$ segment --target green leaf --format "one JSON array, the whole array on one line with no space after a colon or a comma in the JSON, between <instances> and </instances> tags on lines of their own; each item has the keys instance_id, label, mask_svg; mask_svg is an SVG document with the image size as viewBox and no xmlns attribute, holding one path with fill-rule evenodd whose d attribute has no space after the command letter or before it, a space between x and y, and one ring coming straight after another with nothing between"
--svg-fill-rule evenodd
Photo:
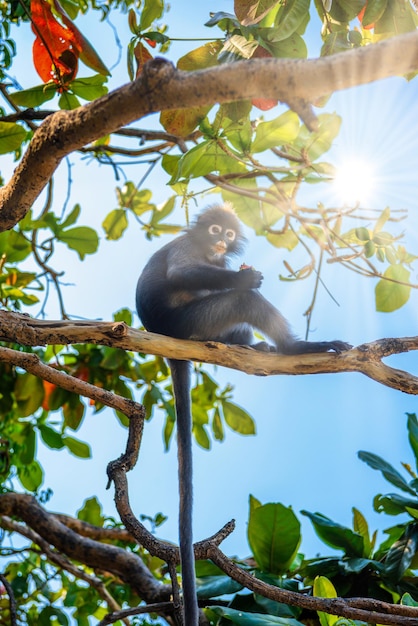
<instances>
[{"instance_id":1,"label":"green leaf","mask_svg":"<svg viewBox=\"0 0 418 626\"><path fill-rule=\"evenodd\" d=\"M327 517L319 513L311 513L305 510L300 512L310 519L318 536L328 545L337 549L341 549L349 556L355 556L362 557L364 544L363 539L358 533L354 533L352 530L334 522Z\"/></svg>"},{"instance_id":2,"label":"green leaf","mask_svg":"<svg viewBox=\"0 0 418 626\"><path fill-rule=\"evenodd\" d=\"M63 413L66 427L67 426L73 430L77 430L81 422L84 415L85 409L85 405L76 394L71 394L66 402L63 407Z\"/></svg>"},{"instance_id":3,"label":"green leaf","mask_svg":"<svg viewBox=\"0 0 418 626\"><path fill-rule=\"evenodd\" d=\"M416 494L414 490L410 487L408 483L398 471L391 465L380 457L372 453L363 451L358 451L358 457L372 468L381 472L387 481L404 491L415 496Z\"/></svg>"},{"instance_id":4,"label":"green leaf","mask_svg":"<svg viewBox=\"0 0 418 626\"><path fill-rule=\"evenodd\" d=\"M294 32L290 37L280 41L265 41L260 42L266 50L268 50L273 57L280 58L306 58L308 53L306 44L303 38L298 33Z\"/></svg>"},{"instance_id":5,"label":"green leaf","mask_svg":"<svg viewBox=\"0 0 418 626\"><path fill-rule=\"evenodd\" d=\"M297 115L292 111L286 111L285 113L270 121L266 122L262 122L257 125L255 137L252 146L252 151L256 153L260 152L289 143L295 140L299 131L299 120Z\"/></svg>"},{"instance_id":6,"label":"green leaf","mask_svg":"<svg viewBox=\"0 0 418 626\"><path fill-rule=\"evenodd\" d=\"M412 596L408 593L406 593L402 596L401 601L401 605L416 607L418 607L418 602L412 598Z\"/></svg>"},{"instance_id":7,"label":"green leaf","mask_svg":"<svg viewBox=\"0 0 418 626\"><path fill-rule=\"evenodd\" d=\"M15 105L35 108L52 99L58 93L58 86L54 83L47 83L25 90L15 92L9 95Z\"/></svg>"},{"instance_id":8,"label":"green leaf","mask_svg":"<svg viewBox=\"0 0 418 626\"><path fill-rule=\"evenodd\" d=\"M369 529L367 521L360 511L353 506L353 528L356 533L362 536L364 545L364 554L369 557L371 550L371 545L369 533Z\"/></svg>"},{"instance_id":9,"label":"green leaf","mask_svg":"<svg viewBox=\"0 0 418 626\"><path fill-rule=\"evenodd\" d=\"M223 45L221 41L212 41L214 42L209 42L189 52L185 55L179 58L177 62L177 69L184 71L193 71L207 68L215 66L218 64L218 55Z\"/></svg>"},{"instance_id":10,"label":"green leaf","mask_svg":"<svg viewBox=\"0 0 418 626\"><path fill-rule=\"evenodd\" d=\"M70 88L74 95L78 96L85 100L92 101L104 95L108 92L108 88L104 84L107 80L106 76L99 74L93 76L84 78L78 78L70 83Z\"/></svg>"},{"instance_id":11,"label":"green leaf","mask_svg":"<svg viewBox=\"0 0 418 626\"><path fill-rule=\"evenodd\" d=\"M52 449L63 449L64 445L61 434L56 431L47 425L44 424L39 426L39 429L42 439L47 446Z\"/></svg>"},{"instance_id":12,"label":"green leaf","mask_svg":"<svg viewBox=\"0 0 418 626\"><path fill-rule=\"evenodd\" d=\"M211 446L210 439L203 425L194 423L193 426L193 434L197 443L205 450L209 450Z\"/></svg>"},{"instance_id":13,"label":"green leaf","mask_svg":"<svg viewBox=\"0 0 418 626\"><path fill-rule=\"evenodd\" d=\"M337 598L337 593L333 585L330 580L323 576L319 576L315 578L313 586L313 595L317 597L328 598ZM334 626L340 618L337 616L318 611L318 614L320 621L321 626Z\"/></svg>"},{"instance_id":14,"label":"green leaf","mask_svg":"<svg viewBox=\"0 0 418 626\"><path fill-rule=\"evenodd\" d=\"M0 122L0 154L4 154L8 153L13 152L19 149L22 143L25 139L27 134L25 130L21 125L16 123Z\"/></svg>"},{"instance_id":15,"label":"green leaf","mask_svg":"<svg viewBox=\"0 0 418 626\"><path fill-rule=\"evenodd\" d=\"M219 410L220 409L216 408L214 414L212 422L212 430L215 440L219 441L223 441L225 437L224 432L223 426Z\"/></svg>"},{"instance_id":16,"label":"green leaf","mask_svg":"<svg viewBox=\"0 0 418 626\"><path fill-rule=\"evenodd\" d=\"M417 470L418 468L418 422L416 414L411 414L407 413L408 421L407 419L408 436L410 445L415 457L416 465Z\"/></svg>"},{"instance_id":17,"label":"green leaf","mask_svg":"<svg viewBox=\"0 0 418 626\"><path fill-rule=\"evenodd\" d=\"M81 211L81 206L77 203L74 207L72 211L70 213L61 224L61 227L63 230L73 225L77 221Z\"/></svg>"},{"instance_id":18,"label":"green leaf","mask_svg":"<svg viewBox=\"0 0 418 626\"><path fill-rule=\"evenodd\" d=\"M20 464L25 465L29 465L34 460L36 449L36 435L32 424L28 423L25 426L22 432L23 442L18 452L18 460Z\"/></svg>"},{"instance_id":19,"label":"green leaf","mask_svg":"<svg viewBox=\"0 0 418 626\"><path fill-rule=\"evenodd\" d=\"M102 514L102 508L99 502L96 497L92 497L85 500L81 509L77 513L77 518L81 520L89 523L99 527L103 527L105 518Z\"/></svg>"},{"instance_id":20,"label":"green leaf","mask_svg":"<svg viewBox=\"0 0 418 626\"><path fill-rule=\"evenodd\" d=\"M106 239L111 240L117 240L121 238L128 225L128 222L125 209L114 209L108 214L102 224L104 230L106 234Z\"/></svg>"},{"instance_id":21,"label":"green leaf","mask_svg":"<svg viewBox=\"0 0 418 626\"><path fill-rule=\"evenodd\" d=\"M279 2L279 0L235 0L234 4L235 14L242 25L247 26L256 24L262 20Z\"/></svg>"},{"instance_id":22,"label":"green leaf","mask_svg":"<svg viewBox=\"0 0 418 626\"><path fill-rule=\"evenodd\" d=\"M244 409L233 403L225 400L222 400L222 405L225 421L231 429L243 435L252 435L256 433L255 424L251 417Z\"/></svg>"},{"instance_id":23,"label":"green leaf","mask_svg":"<svg viewBox=\"0 0 418 626\"><path fill-rule=\"evenodd\" d=\"M19 479L25 489L32 492L36 492L42 483L43 479L43 471L39 463L35 459L32 462L26 465L17 467L17 471Z\"/></svg>"},{"instance_id":24,"label":"green leaf","mask_svg":"<svg viewBox=\"0 0 418 626\"><path fill-rule=\"evenodd\" d=\"M80 458L91 458L91 453L90 447L88 444L77 439L66 435L63 439L64 444L73 455Z\"/></svg>"},{"instance_id":25,"label":"green leaf","mask_svg":"<svg viewBox=\"0 0 418 626\"><path fill-rule=\"evenodd\" d=\"M132 326L132 312L127 308L123 308L113 314L113 320L116 321L121 321L125 322L128 326Z\"/></svg>"},{"instance_id":26,"label":"green leaf","mask_svg":"<svg viewBox=\"0 0 418 626\"><path fill-rule=\"evenodd\" d=\"M82 105L79 100L75 95L66 91L61 94L58 102L59 108L63 110L72 110L76 109Z\"/></svg>"},{"instance_id":27,"label":"green leaf","mask_svg":"<svg viewBox=\"0 0 418 626\"><path fill-rule=\"evenodd\" d=\"M242 585L225 575L220 575L218 576L206 576L198 581L198 585L197 596L205 599L235 593L242 589Z\"/></svg>"},{"instance_id":28,"label":"green leaf","mask_svg":"<svg viewBox=\"0 0 418 626\"><path fill-rule=\"evenodd\" d=\"M409 567L418 549L418 525L414 523L407 526L405 532L399 540L395 542L387 554L385 560L385 575L397 582L400 581L406 571Z\"/></svg>"},{"instance_id":29,"label":"green leaf","mask_svg":"<svg viewBox=\"0 0 418 626\"><path fill-rule=\"evenodd\" d=\"M71 249L75 250L82 261L87 254L93 254L97 251L99 243L99 239L95 230L89 227L76 227L59 232L58 239L67 245Z\"/></svg>"},{"instance_id":30,"label":"green leaf","mask_svg":"<svg viewBox=\"0 0 418 626\"><path fill-rule=\"evenodd\" d=\"M274 41L281 41L286 39L295 33L301 24L305 19L307 14L309 14L310 0L291 0L283 4L277 15L274 29L272 29L274 33Z\"/></svg>"},{"instance_id":31,"label":"green leaf","mask_svg":"<svg viewBox=\"0 0 418 626\"><path fill-rule=\"evenodd\" d=\"M139 27L140 31L143 31L150 27L153 22L161 17L164 9L164 4L163 0L145 0L141 13Z\"/></svg>"},{"instance_id":32,"label":"green leaf","mask_svg":"<svg viewBox=\"0 0 418 626\"><path fill-rule=\"evenodd\" d=\"M390 265L385 271L383 275L387 280L383 279L378 282L375 288L375 292L376 310L382 312L391 312L400 308L409 300L411 288L408 284L401 284L391 281L399 281L405 283L409 283L410 273L403 265L397 264L395 265Z\"/></svg>"},{"instance_id":33,"label":"green leaf","mask_svg":"<svg viewBox=\"0 0 418 626\"><path fill-rule=\"evenodd\" d=\"M234 172L238 173L245 171L245 166L232 156L225 153L216 141L208 140L202 142L191 149L180 158L177 171L169 182L170 186L180 180L187 180L190 178L197 178L215 172L222 174Z\"/></svg>"},{"instance_id":34,"label":"green leaf","mask_svg":"<svg viewBox=\"0 0 418 626\"><path fill-rule=\"evenodd\" d=\"M398 515L407 512L410 510L418 510L418 500L404 497L397 494L391 494L383 495L379 494L375 496L373 503L374 509L379 513L384 512L389 515Z\"/></svg>"},{"instance_id":35,"label":"green leaf","mask_svg":"<svg viewBox=\"0 0 418 626\"><path fill-rule=\"evenodd\" d=\"M295 619L278 617L271 615L256 613L247 613L243 611L233 609L228 607L218 606L211 606L209 610L217 615L225 618L240 626L303 626L302 623Z\"/></svg>"},{"instance_id":36,"label":"green leaf","mask_svg":"<svg viewBox=\"0 0 418 626\"><path fill-rule=\"evenodd\" d=\"M278 503L271 503L256 507L251 507L248 528L248 540L254 556L260 569L275 574L282 574L286 572L296 555L301 541L300 524L292 509Z\"/></svg>"},{"instance_id":37,"label":"green leaf","mask_svg":"<svg viewBox=\"0 0 418 626\"><path fill-rule=\"evenodd\" d=\"M300 130L298 137L294 143L294 148L307 153L308 159L312 162L316 161L319 157L330 149L335 138L338 134L341 126L341 117L336 114L329 114L325 113L318 116L319 126L319 130L312 133L303 125Z\"/></svg>"},{"instance_id":38,"label":"green leaf","mask_svg":"<svg viewBox=\"0 0 418 626\"><path fill-rule=\"evenodd\" d=\"M41 406L44 396L44 388L42 382L42 380L29 373L28 373L18 375L15 387L15 396L17 403L19 416L23 417L27 417L35 413L37 409Z\"/></svg>"}]
</instances>

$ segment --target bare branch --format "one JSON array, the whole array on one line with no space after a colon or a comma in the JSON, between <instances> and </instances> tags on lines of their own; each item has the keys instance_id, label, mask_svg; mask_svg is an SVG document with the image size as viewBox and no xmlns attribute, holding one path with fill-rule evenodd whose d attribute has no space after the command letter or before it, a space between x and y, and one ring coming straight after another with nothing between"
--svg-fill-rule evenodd
<instances>
[{"instance_id":1,"label":"bare branch","mask_svg":"<svg viewBox=\"0 0 418 626\"><path fill-rule=\"evenodd\" d=\"M312 114L308 104L323 95L388 77L401 75L418 69L418 30L365 47L318 59L303 60L287 59L255 59L193 72L178 71L167 61L157 58L145 65L144 71L138 79L89 104L71 111L60 111L48 117L35 134L12 179L0 192L0 221L2 230L10 229L25 215L50 178L64 156L150 113L163 110L235 101L257 97L275 98L290 105L297 103L298 112L308 118L308 122L313 125Z\"/></svg>"},{"instance_id":2,"label":"bare branch","mask_svg":"<svg viewBox=\"0 0 418 626\"><path fill-rule=\"evenodd\" d=\"M19 343L28 346L82 343L99 344L159 356L215 364L242 371L248 374L263 376L274 375L296 375L343 372L359 372L386 386L414 395L418 395L418 377L402 370L396 369L382 363L382 359L391 355L418 350L418 337L410 337L382 339L361 345L340 355L329 353L286 356L275 353L262 353L246 347L227 345L213 341L201 342L186 340L180 340L133 329L121 322L61 321L36 320L24 315L0 310L0 340ZM48 367L43 373L50 375ZM131 402L124 399L129 408ZM23 353L22 358L29 356Z\"/></svg>"},{"instance_id":3,"label":"bare branch","mask_svg":"<svg viewBox=\"0 0 418 626\"><path fill-rule=\"evenodd\" d=\"M360 598L361 609L356 607L356 599L332 598L324 598L314 597L270 585L262 581L240 567L228 558L216 547L210 547L209 552L209 558L229 576L250 590L267 598L293 606L297 606L314 611L321 611L342 617L359 620L374 624L378 623L394 626L416 626L418 615L418 608L393 605L373 599Z\"/></svg>"}]
</instances>

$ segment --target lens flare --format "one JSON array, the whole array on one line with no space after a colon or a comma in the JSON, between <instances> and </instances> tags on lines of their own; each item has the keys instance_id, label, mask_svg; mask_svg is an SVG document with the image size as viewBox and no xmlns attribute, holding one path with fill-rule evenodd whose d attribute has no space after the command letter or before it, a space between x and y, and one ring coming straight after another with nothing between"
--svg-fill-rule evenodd
<instances>
[{"instance_id":1,"label":"lens flare","mask_svg":"<svg viewBox=\"0 0 418 626\"><path fill-rule=\"evenodd\" d=\"M367 204L370 200L374 185L374 174L373 169L368 162L358 159L354 159L343 163L337 168L333 184L334 191L339 200L348 205L363 204Z\"/></svg>"}]
</instances>

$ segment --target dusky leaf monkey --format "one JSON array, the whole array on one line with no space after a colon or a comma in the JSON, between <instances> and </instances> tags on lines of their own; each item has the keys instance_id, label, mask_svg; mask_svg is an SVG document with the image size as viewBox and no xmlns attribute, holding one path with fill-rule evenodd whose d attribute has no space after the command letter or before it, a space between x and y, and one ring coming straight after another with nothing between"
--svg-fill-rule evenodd
<instances>
[{"instance_id":1,"label":"dusky leaf monkey","mask_svg":"<svg viewBox=\"0 0 418 626\"><path fill-rule=\"evenodd\" d=\"M278 310L257 291L264 279L260 271L246 267L237 271L227 268L230 257L242 251L245 241L238 218L229 205L209 207L199 215L194 223L185 233L163 247L152 256L138 280L136 298L137 310L145 328L149 331L182 339L209 340L252 346L258 349L271 349L265 341L254 344L253 328L259 330L273 342L275 351L286 355L334 351L338 353L350 349L350 345L340 340L313 342L298 340L292 333L288 323ZM179 533L183 588L184 616L185 626L195 626L198 622L198 608L196 594L192 529L192 424L190 390L191 382L191 362L169 359L174 391L177 421L180 505L179 520Z\"/></svg>"}]
</instances>

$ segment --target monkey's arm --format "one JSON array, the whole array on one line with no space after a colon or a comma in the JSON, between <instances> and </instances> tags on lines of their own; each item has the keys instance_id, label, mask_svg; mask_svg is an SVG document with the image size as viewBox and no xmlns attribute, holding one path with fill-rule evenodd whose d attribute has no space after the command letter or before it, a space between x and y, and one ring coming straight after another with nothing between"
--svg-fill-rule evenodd
<instances>
[{"instance_id":1,"label":"monkey's arm","mask_svg":"<svg viewBox=\"0 0 418 626\"><path fill-rule=\"evenodd\" d=\"M211 265L199 264L193 266L183 267L174 265L169 267L167 273L167 278L172 286L191 291L205 289L211 290L234 289L246 290L259 288L262 282L263 278L262 274L256 270L248 269L237 271L227 269Z\"/></svg>"}]
</instances>

